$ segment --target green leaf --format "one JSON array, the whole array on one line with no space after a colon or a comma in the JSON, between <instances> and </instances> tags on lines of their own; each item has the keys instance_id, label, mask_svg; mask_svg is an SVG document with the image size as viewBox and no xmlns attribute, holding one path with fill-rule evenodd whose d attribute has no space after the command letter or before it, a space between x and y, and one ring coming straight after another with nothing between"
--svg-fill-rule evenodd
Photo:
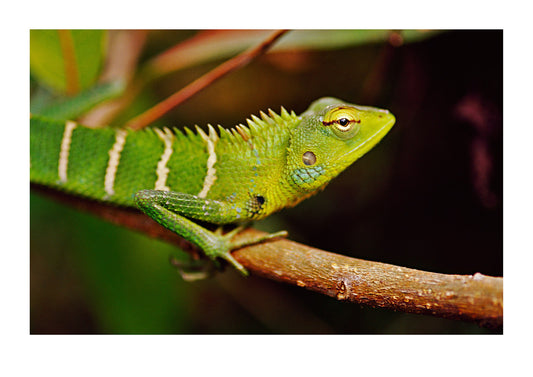
<instances>
[{"instance_id":1,"label":"green leaf","mask_svg":"<svg viewBox=\"0 0 533 377\"><path fill-rule=\"evenodd\" d=\"M217 60L226 59L259 43L269 36L274 31L264 30L219 30L215 31L201 31L195 36L167 50L149 61L144 68L144 73L149 77L157 77L174 71ZM272 48L268 53L302 50L331 50L372 43L384 42L388 40L393 32L392 30L293 30L284 35ZM413 42L433 36L437 31L400 30L393 33L401 39L401 43Z\"/></svg>"},{"instance_id":2,"label":"green leaf","mask_svg":"<svg viewBox=\"0 0 533 377\"><path fill-rule=\"evenodd\" d=\"M73 94L89 87L95 82L100 72L105 55L106 32L99 30L65 30L61 31L55 30L30 30L30 69L33 76L40 84L44 85L57 92Z\"/></svg>"},{"instance_id":3,"label":"green leaf","mask_svg":"<svg viewBox=\"0 0 533 377\"><path fill-rule=\"evenodd\" d=\"M75 97L64 99L64 98L57 102L50 104L43 108L39 108L31 106L30 110L32 114L41 115L51 119L61 120L74 119L82 115L100 103L104 101L118 97L124 92L125 86L124 82L112 82L106 83L98 84L82 92Z\"/></svg>"},{"instance_id":4,"label":"green leaf","mask_svg":"<svg viewBox=\"0 0 533 377\"><path fill-rule=\"evenodd\" d=\"M297 30L287 34L277 45L273 47L273 51L277 51L293 49L307 49L322 50L335 49L371 43L384 42L390 38L392 30ZM404 43L416 41L433 35L434 31L403 30L395 32L401 36Z\"/></svg>"}]
</instances>

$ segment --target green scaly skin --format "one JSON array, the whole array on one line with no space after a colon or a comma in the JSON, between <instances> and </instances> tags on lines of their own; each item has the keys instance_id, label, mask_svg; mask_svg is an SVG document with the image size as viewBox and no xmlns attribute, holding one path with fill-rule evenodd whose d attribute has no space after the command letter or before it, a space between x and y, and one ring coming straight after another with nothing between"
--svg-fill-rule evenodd
<instances>
[{"instance_id":1,"label":"green scaly skin","mask_svg":"<svg viewBox=\"0 0 533 377\"><path fill-rule=\"evenodd\" d=\"M246 275L246 270L231 255L230 251L244 245L230 240L241 228L224 235L211 231L197 224L194 220L217 224L242 223L263 218L280 209L293 206L324 188L334 177L376 145L394 125L395 117L386 110L349 104L330 97L315 101L300 117L283 109L279 115L270 110L248 120L248 126L239 125L229 130L219 127L218 134L210 124L207 133L198 128L196 133L189 130L150 129L136 131L107 128L94 130L71 122L62 122L32 115L30 123L30 177L32 182L46 185L78 195L122 206L136 206L159 223L200 247L213 260L224 258ZM279 232L246 242L251 245L287 233Z\"/></svg>"}]
</instances>

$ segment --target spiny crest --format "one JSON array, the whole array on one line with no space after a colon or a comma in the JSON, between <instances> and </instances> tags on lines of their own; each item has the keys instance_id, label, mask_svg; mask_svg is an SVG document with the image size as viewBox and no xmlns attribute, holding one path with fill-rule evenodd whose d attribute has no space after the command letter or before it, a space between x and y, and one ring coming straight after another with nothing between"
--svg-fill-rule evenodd
<instances>
[{"instance_id":1,"label":"spiny crest","mask_svg":"<svg viewBox=\"0 0 533 377\"><path fill-rule=\"evenodd\" d=\"M140 135L141 139L149 135L157 138L161 140L182 145L182 148L194 150L197 147L205 145L207 139L214 137L219 138L212 126L208 129L208 133L200 129L196 125L196 132L187 127L180 129L176 127L148 128L141 131L129 131L133 133L143 132L147 135Z\"/></svg>"},{"instance_id":2,"label":"spiny crest","mask_svg":"<svg viewBox=\"0 0 533 377\"><path fill-rule=\"evenodd\" d=\"M269 116L261 111L260 114L260 118L254 115L251 115L251 119L246 120L252 137L256 137L267 138L271 132L279 132L279 128L289 127L297 118L296 114L293 111L289 114L285 108L281 107L281 115L279 115L270 109L268 109Z\"/></svg>"},{"instance_id":3,"label":"spiny crest","mask_svg":"<svg viewBox=\"0 0 533 377\"><path fill-rule=\"evenodd\" d=\"M260 118L254 115L251 115L251 119L246 120L249 127L254 133L259 135L266 130L272 127L278 126L285 126L288 121L292 120L288 112L282 107L281 110L281 116L276 113L270 109L268 109L269 115L266 114L262 111L260 111Z\"/></svg>"},{"instance_id":4,"label":"spiny crest","mask_svg":"<svg viewBox=\"0 0 533 377\"><path fill-rule=\"evenodd\" d=\"M236 126L235 126L234 130L239 133L244 140L244 141L248 141L250 138L251 137L249 129L243 125L238 125Z\"/></svg>"},{"instance_id":5,"label":"spiny crest","mask_svg":"<svg viewBox=\"0 0 533 377\"><path fill-rule=\"evenodd\" d=\"M200 135L203 140L207 142L209 140L213 142L214 142L218 141L219 137L217 133L211 124L208 124L208 136L197 124L195 127L198 134Z\"/></svg>"},{"instance_id":6,"label":"spiny crest","mask_svg":"<svg viewBox=\"0 0 533 377\"><path fill-rule=\"evenodd\" d=\"M259 112L260 117L251 114L251 119L246 119L247 125L239 124L232 128L227 129L217 124L218 133L211 124L207 125L208 129L207 133L197 125L194 126L195 132L187 127L180 129L173 127L170 129L177 140L184 139L191 141L201 138L204 142L208 140L216 141L220 139L240 147L248 145L251 138L268 139L271 133L279 132L279 128L289 127L298 117L293 111L290 113L283 107L281 107L281 111L279 115L271 109L268 109L268 115L262 111ZM145 131L155 134L154 129L149 128Z\"/></svg>"},{"instance_id":7,"label":"spiny crest","mask_svg":"<svg viewBox=\"0 0 533 377\"><path fill-rule=\"evenodd\" d=\"M268 115L262 111L259 112L260 117L251 114L251 119L247 119L247 125L239 124L231 128L224 128L218 124L218 131L219 137L217 138L215 129L210 125L208 125L209 135L203 130L196 125L196 132L202 139L206 140L206 138L219 139L237 147L246 147L250 145L250 139L260 139L263 141L278 133L280 128L288 127L299 118L292 110L290 114L285 108L281 107L281 112L279 115L272 110L268 109ZM194 133L185 127L185 133L190 133L189 137L193 137Z\"/></svg>"}]
</instances>

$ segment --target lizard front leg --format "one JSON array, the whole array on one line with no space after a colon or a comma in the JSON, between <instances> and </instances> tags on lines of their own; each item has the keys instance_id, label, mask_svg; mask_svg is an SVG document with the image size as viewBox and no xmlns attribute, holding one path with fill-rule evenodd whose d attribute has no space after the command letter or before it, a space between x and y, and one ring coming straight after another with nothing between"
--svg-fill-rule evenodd
<instances>
[{"instance_id":1,"label":"lizard front leg","mask_svg":"<svg viewBox=\"0 0 533 377\"><path fill-rule=\"evenodd\" d=\"M224 235L219 232L213 232L199 225L190 219L191 218L216 224L230 223L235 221L236 214L229 204L220 201L202 198L194 195L169 191L151 190L141 190L135 196L135 203L143 212L160 224L201 248L208 257L214 261L218 258L223 258L240 271L243 275L247 276L248 272L231 254L231 250L248 245L262 242L269 239L288 235L285 231L278 232L246 241L234 242L233 238L243 227L238 227Z\"/></svg>"}]
</instances>

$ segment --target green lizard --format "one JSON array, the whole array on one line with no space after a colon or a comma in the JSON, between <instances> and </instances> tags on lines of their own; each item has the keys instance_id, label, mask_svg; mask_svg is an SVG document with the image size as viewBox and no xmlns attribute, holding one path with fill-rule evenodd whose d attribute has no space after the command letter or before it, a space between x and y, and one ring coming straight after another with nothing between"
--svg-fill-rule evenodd
<instances>
[{"instance_id":1,"label":"green lizard","mask_svg":"<svg viewBox=\"0 0 533 377\"><path fill-rule=\"evenodd\" d=\"M243 228L239 226L223 236L220 231L210 231L195 221L217 224L243 223L263 218L280 209L293 206L322 189L338 174L376 145L393 126L396 118L386 110L349 104L337 99L327 97L313 102L307 110L299 116L282 108L279 115L270 110L248 120L248 126L240 125L228 130L219 126L219 133L209 124L207 133L196 126L196 134L186 127L184 131L168 128L137 131L109 128L91 129L69 121L64 122L37 116L30 117L30 181L86 197L122 206L137 207L160 224L200 247L211 260L225 259L246 276L246 269L232 257L231 250L287 234L283 231L240 243L232 241L233 236Z\"/></svg>"}]
</instances>

